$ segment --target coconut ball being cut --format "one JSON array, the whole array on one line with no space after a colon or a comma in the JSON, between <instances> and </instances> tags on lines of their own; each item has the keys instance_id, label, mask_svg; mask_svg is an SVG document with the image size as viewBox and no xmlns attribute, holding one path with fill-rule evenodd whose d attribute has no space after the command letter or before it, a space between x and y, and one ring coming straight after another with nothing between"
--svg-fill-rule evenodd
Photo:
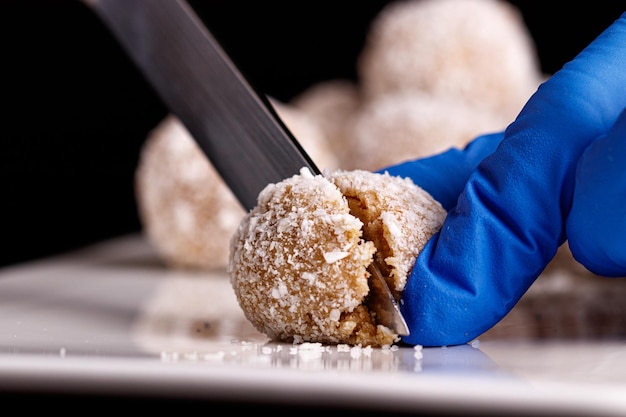
<instances>
[{"instance_id":1,"label":"coconut ball being cut","mask_svg":"<svg viewBox=\"0 0 626 417\"><path fill-rule=\"evenodd\" d=\"M399 300L416 257L431 236L439 230L446 214L444 208L425 191L408 179L361 170L349 171L338 170L326 175L313 175L307 168L298 174L275 184L269 184L258 196L258 204L242 220L230 243L229 277L238 301L248 320L259 330L275 341L299 343L306 342L379 346L392 344L400 340L400 336L393 330L377 322L376 314L368 307L369 279L368 266L374 261L384 275L397 300Z\"/></svg>"}]
</instances>

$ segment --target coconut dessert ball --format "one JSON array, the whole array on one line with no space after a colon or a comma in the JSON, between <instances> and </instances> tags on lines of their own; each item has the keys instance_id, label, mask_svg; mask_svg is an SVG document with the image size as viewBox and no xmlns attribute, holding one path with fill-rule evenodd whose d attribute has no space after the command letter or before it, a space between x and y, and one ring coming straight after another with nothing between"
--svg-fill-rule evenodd
<instances>
[{"instance_id":1,"label":"coconut dessert ball","mask_svg":"<svg viewBox=\"0 0 626 417\"><path fill-rule=\"evenodd\" d=\"M368 266L374 261L380 267L395 295L399 299L415 259L429 238L440 228L446 212L428 193L407 179L360 170L350 171L337 170L327 176L313 175L305 168L300 174L268 186L258 195L258 205L245 215L232 239L228 273L238 301L248 320L260 331L274 340L297 343L306 342L339 343L381 346L397 342L401 338L392 330L377 323L375 314L368 306Z\"/></svg>"},{"instance_id":2,"label":"coconut dessert ball","mask_svg":"<svg viewBox=\"0 0 626 417\"><path fill-rule=\"evenodd\" d=\"M359 76L366 97L374 97L396 91L419 90L435 95L452 95L471 102L476 106L483 105L492 110L504 113L508 119L514 118L523 105L538 86L542 77L538 59L531 36L518 9L505 1L495 0L414 0L406 2L393 2L386 6L373 20L357 64Z\"/></svg>"},{"instance_id":3,"label":"coconut dessert ball","mask_svg":"<svg viewBox=\"0 0 626 417\"><path fill-rule=\"evenodd\" d=\"M463 147L480 134L503 130L506 126L506 121L495 112L487 112L462 101L442 96L432 96L415 92L390 94L371 100L350 120L350 129L351 135L346 137L347 144L352 150L352 159L345 169L354 169L377 170L407 160L429 156L446 150L452 147Z\"/></svg>"},{"instance_id":4,"label":"coconut dessert ball","mask_svg":"<svg viewBox=\"0 0 626 417\"><path fill-rule=\"evenodd\" d=\"M229 241L245 212L238 201L181 122L173 115L169 115L150 133L143 146L135 175L135 193L138 210L144 233L169 267L190 269L225 269L228 263ZM320 167L336 168L338 164L319 128L301 111L274 100L272 104L284 123L298 139L303 147Z\"/></svg>"}]
</instances>

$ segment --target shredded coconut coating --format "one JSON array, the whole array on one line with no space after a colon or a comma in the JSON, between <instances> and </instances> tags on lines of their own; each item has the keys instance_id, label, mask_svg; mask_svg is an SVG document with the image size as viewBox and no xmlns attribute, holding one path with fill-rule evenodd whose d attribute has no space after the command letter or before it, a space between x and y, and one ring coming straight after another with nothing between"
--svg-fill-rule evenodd
<instances>
[{"instance_id":1,"label":"shredded coconut coating","mask_svg":"<svg viewBox=\"0 0 626 417\"><path fill-rule=\"evenodd\" d=\"M387 175L361 171L356 172L336 171L328 178L303 170L300 174L268 186L259 194L258 205L245 216L231 241L231 254L228 271L238 301L247 318L257 329L275 340L299 343L306 342L382 346L398 342L399 336L387 327L377 324L366 303L366 297L369 293L367 268L377 251L376 242L384 246L383 256L393 273L394 288L399 292L404 287L408 273L420 249L441 223L445 214L440 205L431 198L419 198L425 192L409 181ZM352 213L350 202L357 198L364 204L382 204L376 209L355 211L357 215L364 215L366 224ZM364 232L375 237L374 241L364 240ZM373 195L381 189L387 189L379 196ZM402 245L416 245L408 249Z\"/></svg>"}]
</instances>

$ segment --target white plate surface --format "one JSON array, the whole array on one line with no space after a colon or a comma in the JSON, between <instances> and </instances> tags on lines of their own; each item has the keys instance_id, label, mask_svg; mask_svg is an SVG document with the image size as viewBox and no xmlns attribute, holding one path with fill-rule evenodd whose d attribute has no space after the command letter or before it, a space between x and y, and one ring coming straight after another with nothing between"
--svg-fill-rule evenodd
<instances>
[{"instance_id":1,"label":"white plate surface","mask_svg":"<svg viewBox=\"0 0 626 417\"><path fill-rule=\"evenodd\" d=\"M98 244L69 254L0 270L0 390L33 392L98 393L110 395L159 395L205 401L261 401L276 405L341 407L346 409L410 413L428 412L497 414L510 411L523 415L622 415L626 414L626 342L618 339L547 339L486 337L464 346L420 349L396 346L388 349L307 344L296 346L271 342L247 322L237 304L224 271L196 272L175 271L164 267L141 235L131 235Z\"/></svg>"}]
</instances>

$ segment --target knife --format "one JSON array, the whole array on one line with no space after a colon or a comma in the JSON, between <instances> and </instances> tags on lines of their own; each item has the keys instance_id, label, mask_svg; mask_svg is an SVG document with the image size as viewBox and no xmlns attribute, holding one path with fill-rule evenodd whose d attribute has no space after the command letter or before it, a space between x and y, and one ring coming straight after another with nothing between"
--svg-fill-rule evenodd
<instances>
[{"instance_id":1,"label":"knife","mask_svg":"<svg viewBox=\"0 0 626 417\"><path fill-rule=\"evenodd\" d=\"M315 175L321 172L279 117L265 95L258 93L244 77L185 0L83 0L105 23L172 113L180 119L230 189L247 211L255 207L258 194L270 183L277 183L300 172L305 166ZM380 322L401 335L409 335L408 328L396 302L380 272L370 271L375 285L371 285L371 306Z\"/></svg>"}]
</instances>

